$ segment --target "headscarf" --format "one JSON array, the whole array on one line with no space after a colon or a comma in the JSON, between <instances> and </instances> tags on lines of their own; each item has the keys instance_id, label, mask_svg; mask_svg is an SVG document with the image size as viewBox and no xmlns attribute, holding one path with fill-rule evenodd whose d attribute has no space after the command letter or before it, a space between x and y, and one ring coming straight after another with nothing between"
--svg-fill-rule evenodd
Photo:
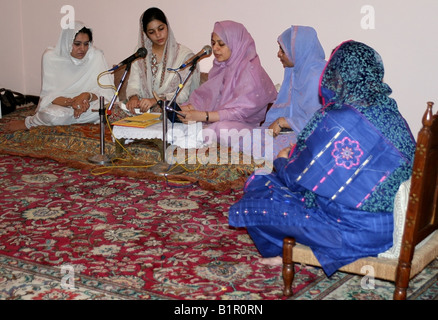
<instances>
[{"instance_id":1,"label":"headscarf","mask_svg":"<svg viewBox=\"0 0 438 320\"><path fill-rule=\"evenodd\" d=\"M334 103L337 105L348 104L357 107L367 107L377 105L391 105L396 107L395 101L388 96L393 92L387 84L383 82L384 72L384 68L382 60L379 54L374 50L368 46L362 43L353 41L345 41L334 50L321 78L321 82L320 93L324 101L325 106Z\"/></svg>"},{"instance_id":2,"label":"headscarf","mask_svg":"<svg viewBox=\"0 0 438 320\"><path fill-rule=\"evenodd\" d=\"M382 149L387 146L392 146L399 154L400 159L399 168L388 177L367 201L361 209L375 212L385 207L387 211L391 211L393 206L393 199L401 183L410 177L415 149L415 140L406 121L400 113L395 100L389 97L392 91L388 85L383 82L384 68L380 55L372 48L362 43L353 41L347 41L338 46L333 52L321 77L320 86L320 92L324 107L318 111L301 132L291 159L295 159L307 146L309 137L319 128L324 127L323 122L331 115L340 121L339 127L351 124L352 120L341 120L342 110L346 106L361 115L363 119L359 125L371 128L386 141L380 145L380 152L374 157L380 166L386 165L390 161L377 160L388 156ZM307 198L313 198L308 193Z\"/></svg>"},{"instance_id":3,"label":"headscarf","mask_svg":"<svg viewBox=\"0 0 438 320\"><path fill-rule=\"evenodd\" d=\"M156 92L159 96L163 96L174 93L177 89L181 79L173 72L168 70L168 68L175 69L180 66L194 55L190 49L176 41L175 37L169 22L167 21L168 36L163 55L161 73L156 75L156 83L154 87L152 86L153 78L151 66L153 42L148 38L143 29L143 13L140 19L138 45L137 49L141 47L145 47L147 51L146 57L138 59L134 62L139 66L140 74L140 79L141 97L146 98L154 98L153 92ZM191 92L199 86L200 77L199 66L191 75L190 87L183 89ZM183 80L189 71L189 67L179 72Z\"/></svg>"},{"instance_id":4,"label":"headscarf","mask_svg":"<svg viewBox=\"0 0 438 320\"><path fill-rule=\"evenodd\" d=\"M242 24L232 21L215 22L213 33L214 31L228 47L231 51L231 55L229 59L221 63L215 59L207 81L191 94L190 102L197 110L206 111L219 111L220 120L233 120L257 124L264 120L267 104L275 100L276 96L276 92L275 87L268 75L261 65L260 61L253 38Z\"/></svg>"},{"instance_id":5,"label":"headscarf","mask_svg":"<svg viewBox=\"0 0 438 320\"><path fill-rule=\"evenodd\" d=\"M413 155L412 143L413 137L408 125L403 117L399 112L396 101L389 97L393 90L384 81L384 67L382 59L378 52L363 43L352 41L346 41L339 45L334 51L321 77L320 92L324 107L338 108L344 104L351 105L362 113L388 138L394 143L396 147L409 157ZM408 138L402 141L400 137Z\"/></svg>"},{"instance_id":6,"label":"headscarf","mask_svg":"<svg viewBox=\"0 0 438 320\"><path fill-rule=\"evenodd\" d=\"M71 98L76 96L83 92L90 92L100 96L104 96L107 101L111 100L113 93L111 90L101 88L98 83L97 78L100 73L109 69L104 57L103 52L93 46L92 42L89 43L89 47L85 56L81 59L77 59L71 56L73 42L78 32L85 26L82 22L76 21L74 29L67 28L63 28L57 44L55 48L51 47L46 50L43 56L42 67L42 84L41 99L38 107L38 111L49 106L55 98L62 96ZM105 75L100 80L101 84L106 85L113 85L113 75Z\"/></svg>"},{"instance_id":7,"label":"headscarf","mask_svg":"<svg viewBox=\"0 0 438 320\"><path fill-rule=\"evenodd\" d=\"M294 67L286 67L284 71L284 78L277 99L271 107L266 116L265 125L269 125L280 117L284 117L295 132L299 133L311 118L316 110L321 108L320 98L318 92L320 76L326 64L324 51L318 39L316 31L312 27L300 26L292 26L278 37L278 42L288 58L294 65Z\"/></svg>"}]
</instances>

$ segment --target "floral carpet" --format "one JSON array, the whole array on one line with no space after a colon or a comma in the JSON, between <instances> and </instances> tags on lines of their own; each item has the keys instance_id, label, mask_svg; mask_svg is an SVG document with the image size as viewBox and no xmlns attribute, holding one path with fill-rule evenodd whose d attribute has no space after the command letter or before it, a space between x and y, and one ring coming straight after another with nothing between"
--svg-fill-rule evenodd
<instances>
[{"instance_id":1,"label":"floral carpet","mask_svg":"<svg viewBox=\"0 0 438 320\"><path fill-rule=\"evenodd\" d=\"M231 229L228 224L228 207L242 196L242 191L230 189L223 191L202 189L196 184L175 184L171 181L159 181L111 175L92 175L89 170L72 168L52 160L0 154L0 182L2 189L0 204L0 300L229 300L283 300L281 267L262 266L258 262L259 255L245 229ZM392 299L393 283L376 280L372 290L361 285L362 277L338 272L328 279L319 268L297 265L293 300L383 300ZM411 281L408 295L410 299L432 300L438 298L438 261L436 260Z\"/></svg>"}]
</instances>

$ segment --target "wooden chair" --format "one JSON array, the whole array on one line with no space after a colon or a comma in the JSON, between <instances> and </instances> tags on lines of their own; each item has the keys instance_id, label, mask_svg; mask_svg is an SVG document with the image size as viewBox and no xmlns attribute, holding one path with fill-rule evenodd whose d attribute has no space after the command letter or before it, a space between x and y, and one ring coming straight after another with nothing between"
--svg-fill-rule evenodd
<instances>
[{"instance_id":1,"label":"wooden chair","mask_svg":"<svg viewBox=\"0 0 438 320\"><path fill-rule=\"evenodd\" d=\"M360 259L338 270L345 272L364 275L364 266L370 266L374 268L374 277L395 282L394 300L405 300L410 279L419 273L432 261L438 256L438 230L438 213L438 113L434 115L432 111L433 103L428 101L426 111L422 120L423 126L418 135L410 187L405 221L401 236L400 253L398 258L369 257ZM283 243L283 266L284 296L292 296L292 284L294 276L294 262L309 265L320 266L317 260L309 247L296 243L294 238L286 237Z\"/></svg>"}]
</instances>

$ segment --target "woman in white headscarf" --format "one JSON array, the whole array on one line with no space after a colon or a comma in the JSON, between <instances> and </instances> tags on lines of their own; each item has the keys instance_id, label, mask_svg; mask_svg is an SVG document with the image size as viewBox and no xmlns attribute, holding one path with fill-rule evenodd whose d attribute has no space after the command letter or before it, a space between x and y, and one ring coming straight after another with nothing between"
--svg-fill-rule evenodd
<instances>
[{"instance_id":1,"label":"woman in white headscarf","mask_svg":"<svg viewBox=\"0 0 438 320\"><path fill-rule=\"evenodd\" d=\"M97 79L100 73L109 69L102 51L92 46L92 31L81 22L76 21L73 29L67 28L63 29L56 47L49 48L44 52L42 62L42 89L38 106L35 115L27 117L23 120L11 121L6 127L6 131L24 130L39 126L52 126L99 122L99 113L94 111L99 110L99 96L103 96L108 103L112 96L114 91L100 87ZM98 80L103 85L109 86L114 84L113 75L106 74Z\"/></svg>"},{"instance_id":2,"label":"woman in white headscarf","mask_svg":"<svg viewBox=\"0 0 438 320\"><path fill-rule=\"evenodd\" d=\"M194 55L192 51L184 45L177 43L166 17L162 10L153 7L146 10L142 15L140 19L140 24L138 48L143 47L147 48L147 56L136 60L132 65L127 87L127 109L133 113L135 108L139 108L141 112L145 112L155 105L156 101L154 97L154 92L162 99L169 100L173 97L182 79L185 79L190 69L188 67L182 70L178 71L181 77L181 80L176 73L167 69L177 69ZM200 78L199 66L197 67L186 83L184 87L178 94L176 101L179 104L186 102L191 92L199 86Z\"/></svg>"}]
</instances>

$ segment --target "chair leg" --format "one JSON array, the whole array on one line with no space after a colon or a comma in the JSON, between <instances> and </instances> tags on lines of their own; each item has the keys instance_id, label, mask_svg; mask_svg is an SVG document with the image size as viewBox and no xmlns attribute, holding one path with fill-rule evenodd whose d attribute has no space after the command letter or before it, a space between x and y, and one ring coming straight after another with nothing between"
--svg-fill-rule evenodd
<instances>
[{"instance_id":1,"label":"chair leg","mask_svg":"<svg viewBox=\"0 0 438 320\"><path fill-rule=\"evenodd\" d=\"M284 287L283 296L292 296L293 292L292 291L292 285L294 278L294 269L293 256L292 258L293 252L293 248L295 245L295 238L286 237L283 242L283 272L282 270L283 276Z\"/></svg>"},{"instance_id":2,"label":"chair leg","mask_svg":"<svg viewBox=\"0 0 438 320\"><path fill-rule=\"evenodd\" d=\"M395 288L393 298L395 300L406 300L407 293L407 289L409 285L411 266L411 264L404 262L399 262L397 269L397 271L395 283Z\"/></svg>"}]
</instances>

